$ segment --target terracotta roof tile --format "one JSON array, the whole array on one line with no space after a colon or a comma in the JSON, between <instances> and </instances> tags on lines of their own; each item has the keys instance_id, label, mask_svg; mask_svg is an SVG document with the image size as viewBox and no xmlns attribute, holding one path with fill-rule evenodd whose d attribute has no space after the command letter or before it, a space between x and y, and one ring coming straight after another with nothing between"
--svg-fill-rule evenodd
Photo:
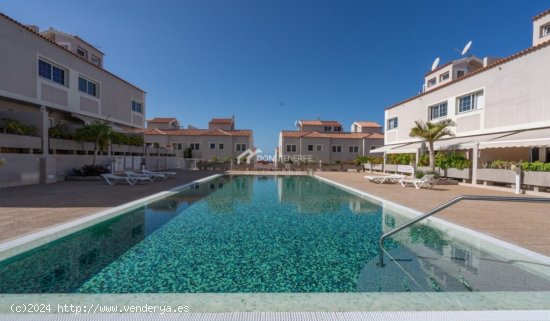
<instances>
[{"instance_id":1,"label":"terracotta roof tile","mask_svg":"<svg viewBox=\"0 0 550 321\"><path fill-rule=\"evenodd\" d=\"M123 82L145 93L145 91L133 84L108 71L105 69L81 57L75 53L61 46L55 42L49 39L25 25L4 14L0 12L0 17L3 17L9 21L16 24L26 30L36 35L44 40L49 42L54 45L62 49L76 57L101 70Z\"/></svg>"},{"instance_id":2,"label":"terracotta roof tile","mask_svg":"<svg viewBox=\"0 0 550 321\"><path fill-rule=\"evenodd\" d=\"M550 14L550 9L546 10L533 17L533 21L537 20L549 14Z\"/></svg>"},{"instance_id":3,"label":"terracotta roof tile","mask_svg":"<svg viewBox=\"0 0 550 321\"><path fill-rule=\"evenodd\" d=\"M252 136L252 130L225 130L213 129L215 130L207 129L191 129L169 130L162 130L154 129L152 130L146 130L143 134L150 135L158 135L181 136L241 136L245 137L248 136Z\"/></svg>"},{"instance_id":4,"label":"terracotta roof tile","mask_svg":"<svg viewBox=\"0 0 550 321\"><path fill-rule=\"evenodd\" d=\"M178 119L174 118L161 118L157 117L150 120L147 120L148 123L169 123Z\"/></svg>"},{"instance_id":5,"label":"terracotta roof tile","mask_svg":"<svg viewBox=\"0 0 550 321\"><path fill-rule=\"evenodd\" d=\"M346 139L354 139L371 138L373 139L384 138L384 134L374 133L361 133L339 132L329 132L305 131L281 131L282 137L295 138L305 137L314 138L323 138Z\"/></svg>"},{"instance_id":6,"label":"terracotta roof tile","mask_svg":"<svg viewBox=\"0 0 550 321\"><path fill-rule=\"evenodd\" d=\"M530 47L521 51L504 58L500 59L489 65L485 67L478 69L459 78L453 80L447 83L425 92L419 94L385 108L387 110L397 107L415 99L437 91L474 76L499 66L527 55L531 53L542 49L550 45L550 39L538 45Z\"/></svg>"},{"instance_id":7,"label":"terracotta roof tile","mask_svg":"<svg viewBox=\"0 0 550 321\"><path fill-rule=\"evenodd\" d=\"M231 118L214 118L208 123L211 124L231 124L233 123L233 119Z\"/></svg>"},{"instance_id":8,"label":"terracotta roof tile","mask_svg":"<svg viewBox=\"0 0 550 321\"><path fill-rule=\"evenodd\" d=\"M383 127L379 124L375 122L369 121L357 121L359 122L354 122L356 123L360 126L365 127L376 127L380 128Z\"/></svg>"},{"instance_id":9,"label":"terracotta roof tile","mask_svg":"<svg viewBox=\"0 0 550 321\"><path fill-rule=\"evenodd\" d=\"M299 121L302 125L317 126L342 126L340 122L336 121L316 120L301 120Z\"/></svg>"}]
</instances>

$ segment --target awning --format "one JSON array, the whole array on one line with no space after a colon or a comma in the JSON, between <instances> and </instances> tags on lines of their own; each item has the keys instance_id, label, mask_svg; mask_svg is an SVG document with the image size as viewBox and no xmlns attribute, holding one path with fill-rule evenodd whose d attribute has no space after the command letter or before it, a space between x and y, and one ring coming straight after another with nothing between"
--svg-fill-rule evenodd
<instances>
[{"instance_id":1,"label":"awning","mask_svg":"<svg viewBox=\"0 0 550 321\"><path fill-rule=\"evenodd\" d=\"M537 129L533 129L518 131L513 132L509 133L500 134L500 136L491 140L486 141L480 144L480 149L496 148L517 147L539 147L550 146L550 128L541 128Z\"/></svg>"},{"instance_id":2,"label":"awning","mask_svg":"<svg viewBox=\"0 0 550 321\"><path fill-rule=\"evenodd\" d=\"M72 113L71 116L75 118L79 119L83 121L85 125L89 125L93 123L94 122L101 121L101 119L90 117ZM120 127L116 126L114 123L110 122L109 121L112 130L118 132L124 132L124 130Z\"/></svg>"},{"instance_id":3,"label":"awning","mask_svg":"<svg viewBox=\"0 0 550 321\"><path fill-rule=\"evenodd\" d=\"M405 144L395 144L393 145L388 145L382 146L380 147L369 151L369 153L382 153L389 152L387 151L394 149L392 148L396 148L400 146L402 146Z\"/></svg>"},{"instance_id":4,"label":"awning","mask_svg":"<svg viewBox=\"0 0 550 321\"><path fill-rule=\"evenodd\" d=\"M455 137L439 140L433 143L436 150L457 150L472 149L476 144L480 144L494 140L506 135L517 133L516 131L512 132L493 134L477 135L461 137ZM413 143L389 145L378 148L370 152L385 152L388 154L394 154L415 153L420 149L428 147L426 142L411 142Z\"/></svg>"}]
</instances>

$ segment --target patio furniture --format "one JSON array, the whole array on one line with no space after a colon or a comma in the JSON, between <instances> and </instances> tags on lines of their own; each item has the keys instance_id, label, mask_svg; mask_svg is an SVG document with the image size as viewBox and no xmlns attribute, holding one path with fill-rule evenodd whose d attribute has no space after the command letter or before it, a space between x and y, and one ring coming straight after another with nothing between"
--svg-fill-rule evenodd
<instances>
[{"instance_id":1,"label":"patio furniture","mask_svg":"<svg viewBox=\"0 0 550 321\"><path fill-rule=\"evenodd\" d=\"M144 181L154 181L159 178L165 178L165 176L164 175L152 174L151 175L147 174L142 174L130 171L125 171L124 173L129 177L134 179L138 179Z\"/></svg>"},{"instance_id":2,"label":"patio furniture","mask_svg":"<svg viewBox=\"0 0 550 321\"><path fill-rule=\"evenodd\" d=\"M108 184L112 186L119 182L124 181L129 185L135 185L137 181L137 180L127 176L122 176L111 174L101 174L101 175Z\"/></svg>"},{"instance_id":3,"label":"patio furniture","mask_svg":"<svg viewBox=\"0 0 550 321\"><path fill-rule=\"evenodd\" d=\"M145 170L141 170L142 175L143 174L150 175L164 175L165 177L166 178L170 176L174 176L178 173L174 172L155 172L147 170L143 169Z\"/></svg>"},{"instance_id":4,"label":"patio furniture","mask_svg":"<svg viewBox=\"0 0 550 321\"><path fill-rule=\"evenodd\" d=\"M403 179L398 183L400 183L402 187L406 187L409 184L413 185L416 189L419 189L423 187L427 187L431 188L435 185L434 176L433 174L426 174L420 179Z\"/></svg>"},{"instance_id":5,"label":"patio furniture","mask_svg":"<svg viewBox=\"0 0 550 321\"><path fill-rule=\"evenodd\" d=\"M405 175L395 174L392 175L378 176L364 176L364 178L368 179L370 182L382 184L387 182L392 183L398 183L407 177Z\"/></svg>"}]
</instances>

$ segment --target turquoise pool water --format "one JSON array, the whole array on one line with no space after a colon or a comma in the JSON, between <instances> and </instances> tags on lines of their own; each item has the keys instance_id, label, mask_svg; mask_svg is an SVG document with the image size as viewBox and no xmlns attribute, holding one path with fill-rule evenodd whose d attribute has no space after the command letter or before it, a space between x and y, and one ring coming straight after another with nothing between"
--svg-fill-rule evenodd
<instances>
[{"instance_id":1,"label":"turquoise pool water","mask_svg":"<svg viewBox=\"0 0 550 321\"><path fill-rule=\"evenodd\" d=\"M446 239L444 234L426 226L417 226L400 233L386 245L394 259L384 269L375 266L378 253L377 242L383 231L399 224L400 217L386 213L381 206L310 177L278 177L226 176L202 184L198 184L176 194L0 263L0 293L179 293L334 292L441 291L550 290L550 282L544 277L519 269L505 259L492 256L478 249Z\"/></svg>"}]
</instances>

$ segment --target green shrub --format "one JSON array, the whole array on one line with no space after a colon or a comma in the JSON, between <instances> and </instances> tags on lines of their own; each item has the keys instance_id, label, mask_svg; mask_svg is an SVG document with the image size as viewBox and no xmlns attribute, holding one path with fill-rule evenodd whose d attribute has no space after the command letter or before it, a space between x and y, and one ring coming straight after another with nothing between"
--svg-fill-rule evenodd
<instances>
[{"instance_id":1,"label":"green shrub","mask_svg":"<svg viewBox=\"0 0 550 321\"><path fill-rule=\"evenodd\" d=\"M183 153L183 157L186 158L190 158L194 157L192 155L192 150L189 146L188 148L184 149Z\"/></svg>"},{"instance_id":2,"label":"green shrub","mask_svg":"<svg viewBox=\"0 0 550 321\"><path fill-rule=\"evenodd\" d=\"M16 120L14 120L7 118L2 118L1 121L1 127L5 128L5 131L9 134L28 136L36 136L38 135L38 131L37 127L30 125L25 125Z\"/></svg>"},{"instance_id":3,"label":"green shrub","mask_svg":"<svg viewBox=\"0 0 550 321\"><path fill-rule=\"evenodd\" d=\"M73 171L73 175L78 176L99 176L102 174L106 174L110 172L108 168L106 166L102 165L85 165L80 169L74 169Z\"/></svg>"},{"instance_id":4,"label":"green shrub","mask_svg":"<svg viewBox=\"0 0 550 321\"><path fill-rule=\"evenodd\" d=\"M415 154L390 154L386 156L387 158L387 163L389 164L408 165L414 163L415 163Z\"/></svg>"},{"instance_id":5,"label":"green shrub","mask_svg":"<svg viewBox=\"0 0 550 321\"><path fill-rule=\"evenodd\" d=\"M520 165L523 171L539 171L546 172L550 171L550 163L545 163L538 161L534 161L536 162L521 162Z\"/></svg>"},{"instance_id":6,"label":"green shrub","mask_svg":"<svg viewBox=\"0 0 550 321\"><path fill-rule=\"evenodd\" d=\"M143 146L144 142L143 136L139 135L131 134L127 134L116 132L112 132L110 136L111 142L113 144L125 145L136 146Z\"/></svg>"},{"instance_id":7,"label":"green shrub","mask_svg":"<svg viewBox=\"0 0 550 321\"><path fill-rule=\"evenodd\" d=\"M357 165L361 165L365 163L378 164L382 164L383 162L383 158L378 157L362 156L357 156L354 161L355 164Z\"/></svg>"},{"instance_id":8,"label":"green shrub","mask_svg":"<svg viewBox=\"0 0 550 321\"><path fill-rule=\"evenodd\" d=\"M435 161L436 166L442 169L453 168L460 169L470 168L472 164L471 165L471 161L466 158L463 153L457 153L455 152L451 153L447 153L441 152L436 154Z\"/></svg>"},{"instance_id":9,"label":"green shrub","mask_svg":"<svg viewBox=\"0 0 550 321\"><path fill-rule=\"evenodd\" d=\"M423 154L422 156L421 154L418 165L421 166L429 166L429 154Z\"/></svg>"}]
</instances>

